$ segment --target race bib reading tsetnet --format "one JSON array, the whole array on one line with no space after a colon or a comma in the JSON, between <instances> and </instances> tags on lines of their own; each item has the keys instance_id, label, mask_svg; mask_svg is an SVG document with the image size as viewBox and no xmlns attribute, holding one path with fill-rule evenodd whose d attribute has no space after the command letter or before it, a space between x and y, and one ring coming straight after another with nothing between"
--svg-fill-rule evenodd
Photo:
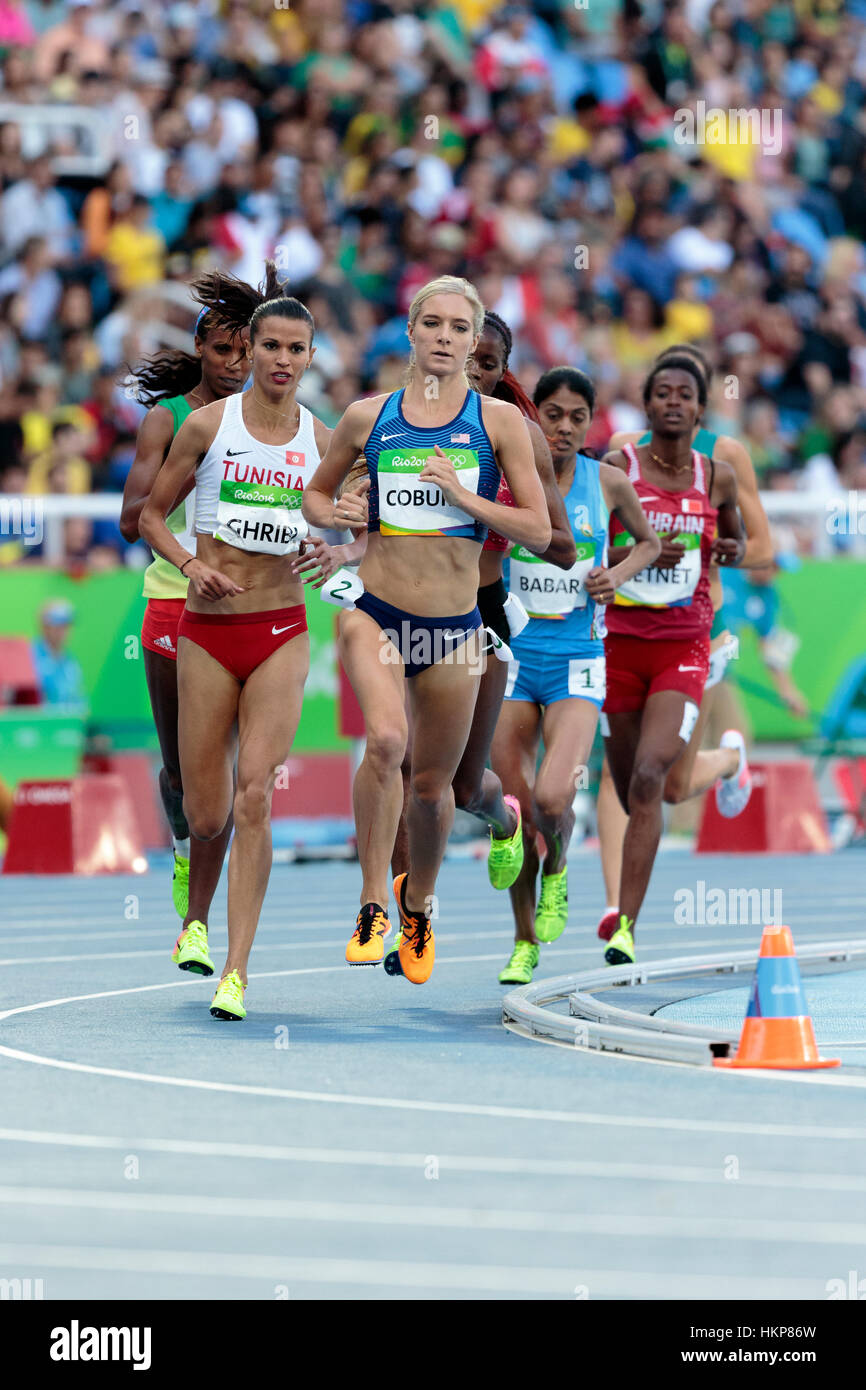
<instances>
[{"instance_id":1,"label":"race bib reading tsetnet","mask_svg":"<svg viewBox=\"0 0 866 1390\"><path fill-rule=\"evenodd\" d=\"M388 535L428 535L445 534L475 524L472 516L459 507L448 503L437 484L420 480L420 473L434 453L421 450L382 450L378 460L379 516L381 533ZM461 486L477 495L480 471L479 459L476 450L447 448L442 450L455 468Z\"/></svg>"},{"instance_id":2,"label":"race bib reading tsetnet","mask_svg":"<svg viewBox=\"0 0 866 1390\"><path fill-rule=\"evenodd\" d=\"M683 545L686 551L678 564L671 569L646 568L640 571L616 591L614 602L618 605L638 605L658 608L680 606L689 603L696 590L701 574L701 538L698 533L676 532L662 537ZM628 533L620 533L614 541L614 547L635 543Z\"/></svg>"},{"instance_id":3,"label":"race bib reading tsetnet","mask_svg":"<svg viewBox=\"0 0 866 1390\"><path fill-rule=\"evenodd\" d=\"M537 557L519 544L510 551L510 589L522 602L531 618L563 619L572 611L586 606L587 594L584 586L586 577L595 564L596 546L593 540L577 543L577 562L568 570L563 570Z\"/></svg>"}]
</instances>

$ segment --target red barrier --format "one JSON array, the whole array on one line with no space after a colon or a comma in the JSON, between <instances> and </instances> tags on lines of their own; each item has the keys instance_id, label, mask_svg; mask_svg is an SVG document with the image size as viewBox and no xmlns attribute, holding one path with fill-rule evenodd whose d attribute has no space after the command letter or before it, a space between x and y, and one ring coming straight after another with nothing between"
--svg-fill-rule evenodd
<instances>
[{"instance_id":1,"label":"red barrier","mask_svg":"<svg viewBox=\"0 0 866 1390\"><path fill-rule=\"evenodd\" d=\"M162 848L171 845L171 838L158 788L158 778L151 756L147 753L131 751L113 751L107 754L93 753L85 754L82 760L82 771L86 773L103 774L115 773L123 779L133 804L139 829L140 843L149 849Z\"/></svg>"},{"instance_id":2,"label":"red barrier","mask_svg":"<svg viewBox=\"0 0 866 1390\"><path fill-rule=\"evenodd\" d=\"M350 756L346 753L290 756L278 775L272 803L272 818L352 817L352 778Z\"/></svg>"},{"instance_id":3,"label":"red barrier","mask_svg":"<svg viewBox=\"0 0 866 1390\"><path fill-rule=\"evenodd\" d=\"M744 811L732 820L720 816L712 791L706 795L696 849L696 853L826 853L831 847L826 820L810 765L804 761L750 764L753 782L751 798Z\"/></svg>"},{"instance_id":4,"label":"red barrier","mask_svg":"<svg viewBox=\"0 0 866 1390\"><path fill-rule=\"evenodd\" d=\"M84 774L72 780L20 782L16 788L6 854L3 866L3 873L62 874L141 873L148 868L143 854L134 807L122 778L116 774Z\"/></svg>"},{"instance_id":5,"label":"red barrier","mask_svg":"<svg viewBox=\"0 0 866 1390\"><path fill-rule=\"evenodd\" d=\"M0 704L37 704L42 701L30 641L22 637L0 637Z\"/></svg>"}]
</instances>

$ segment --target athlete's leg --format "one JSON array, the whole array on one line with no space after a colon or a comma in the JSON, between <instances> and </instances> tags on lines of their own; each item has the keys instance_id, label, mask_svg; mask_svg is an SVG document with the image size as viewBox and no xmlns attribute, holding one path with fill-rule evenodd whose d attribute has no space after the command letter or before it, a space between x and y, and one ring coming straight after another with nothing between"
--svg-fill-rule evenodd
<instances>
[{"instance_id":1,"label":"athlete's leg","mask_svg":"<svg viewBox=\"0 0 866 1390\"><path fill-rule=\"evenodd\" d=\"M545 751L536 779L534 796L536 827L545 838L546 850L543 871L546 875L559 874L564 867L575 820L573 806L579 770L586 767L598 721L598 707L588 699L559 699L545 709L542 723L542 734Z\"/></svg>"},{"instance_id":2,"label":"athlete's leg","mask_svg":"<svg viewBox=\"0 0 866 1390\"><path fill-rule=\"evenodd\" d=\"M360 903L374 902L386 909L389 895L388 872L403 803L403 788L400 770L407 745L408 728L404 704L404 667L393 645L383 639L382 629L369 615L357 610L340 615L340 656L363 712L366 730L366 752L354 779L353 800L359 859L363 877ZM397 660L382 659L390 655Z\"/></svg>"},{"instance_id":3,"label":"athlete's leg","mask_svg":"<svg viewBox=\"0 0 866 1390\"><path fill-rule=\"evenodd\" d=\"M412 677L408 685L413 728L410 802L407 816L410 867L404 895L405 907L411 912L429 914L429 900L435 893L436 882L454 816L455 802L452 781L463 754L470 731L481 672L482 638L478 629L455 651L453 660L443 660Z\"/></svg>"},{"instance_id":4,"label":"athlete's leg","mask_svg":"<svg viewBox=\"0 0 866 1390\"><path fill-rule=\"evenodd\" d=\"M622 863L622 847L629 818L619 799L605 752L602 764L597 801L597 818L601 863L605 889L607 908L617 907Z\"/></svg>"},{"instance_id":5,"label":"athlete's leg","mask_svg":"<svg viewBox=\"0 0 866 1390\"><path fill-rule=\"evenodd\" d=\"M507 793L518 798L521 808L524 844L524 862L518 878L509 890L515 921L515 939L536 942L534 930L536 883L539 867L537 847L537 829L534 818L534 790L541 725L541 711L537 705L528 701L508 700L503 704L492 744L491 759L493 767Z\"/></svg>"},{"instance_id":6,"label":"athlete's leg","mask_svg":"<svg viewBox=\"0 0 866 1390\"><path fill-rule=\"evenodd\" d=\"M178 840L188 840L190 832L183 809L183 791L178 743L178 681L177 662L169 657L156 653L143 645L144 671L163 764L159 776L159 787L165 813L173 837Z\"/></svg>"},{"instance_id":7,"label":"athlete's leg","mask_svg":"<svg viewBox=\"0 0 866 1390\"><path fill-rule=\"evenodd\" d=\"M391 859L391 872L394 877L408 872L409 860L407 818L409 801L411 793L410 779L411 767L411 712L406 692L405 709L408 725L408 734L406 747L400 769L403 797L402 807Z\"/></svg>"},{"instance_id":8,"label":"athlete's leg","mask_svg":"<svg viewBox=\"0 0 866 1390\"><path fill-rule=\"evenodd\" d=\"M650 695L644 707L628 790L629 821L623 848L623 866L619 905L621 912L634 924L644 899L655 858L662 829L662 802L665 779L689 735L687 706L694 712L694 706L681 691L663 690ZM631 716L610 715L611 751L616 742L618 722ZM616 780L623 774L612 756L611 766Z\"/></svg>"},{"instance_id":9,"label":"athlete's leg","mask_svg":"<svg viewBox=\"0 0 866 1390\"><path fill-rule=\"evenodd\" d=\"M737 770L738 758L736 750L730 748L700 749L720 687L716 685L704 692L695 729L686 748L671 769L665 783L664 800L671 804L677 804L701 794L713 786L719 778L731 776Z\"/></svg>"},{"instance_id":10,"label":"athlete's leg","mask_svg":"<svg viewBox=\"0 0 866 1390\"><path fill-rule=\"evenodd\" d=\"M180 765L178 722L178 682L177 661L143 647L145 674L163 762L159 782L164 809L175 841L190 840L188 909L183 919L183 927L195 920L207 925L210 908L219 879L232 827L230 815L221 833L213 840L204 841L191 836L183 808L183 788Z\"/></svg>"},{"instance_id":11,"label":"athlete's leg","mask_svg":"<svg viewBox=\"0 0 866 1390\"><path fill-rule=\"evenodd\" d=\"M486 767L502 704L508 676L508 665L489 653L485 657L486 667L480 681L476 704L468 741L454 779L454 793L457 807L479 817L491 827L495 838L503 838L515 833L516 817L504 801L502 783L495 773Z\"/></svg>"},{"instance_id":12,"label":"athlete's leg","mask_svg":"<svg viewBox=\"0 0 866 1390\"><path fill-rule=\"evenodd\" d=\"M245 985L249 954L256 931L272 863L271 805L276 774L289 754L300 718L304 685L309 667L309 638L305 631L282 645L253 671L241 689L238 705L238 760L237 787L234 799L234 837L229 858L228 883L228 953L222 976L236 970Z\"/></svg>"},{"instance_id":13,"label":"athlete's leg","mask_svg":"<svg viewBox=\"0 0 866 1390\"><path fill-rule=\"evenodd\" d=\"M179 747L183 789L183 807L192 838L213 842L222 834L231 811L237 711L241 684L212 655L190 639L181 636L178 640Z\"/></svg>"}]
</instances>

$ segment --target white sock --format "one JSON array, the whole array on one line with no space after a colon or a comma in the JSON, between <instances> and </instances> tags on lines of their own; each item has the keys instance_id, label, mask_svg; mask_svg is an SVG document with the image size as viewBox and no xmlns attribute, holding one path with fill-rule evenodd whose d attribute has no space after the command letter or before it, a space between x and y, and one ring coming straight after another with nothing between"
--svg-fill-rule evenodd
<instances>
[{"instance_id":1,"label":"white sock","mask_svg":"<svg viewBox=\"0 0 866 1390\"><path fill-rule=\"evenodd\" d=\"M618 905L614 905L608 904L605 910L604 916L612 913L619 915L619 909Z\"/></svg>"},{"instance_id":2,"label":"white sock","mask_svg":"<svg viewBox=\"0 0 866 1390\"><path fill-rule=\"evenodd\" d=\"M173 845L175 854L188 860L190 856L190 839L180 840L173 836Z\"/></svg>"}]
</instances>

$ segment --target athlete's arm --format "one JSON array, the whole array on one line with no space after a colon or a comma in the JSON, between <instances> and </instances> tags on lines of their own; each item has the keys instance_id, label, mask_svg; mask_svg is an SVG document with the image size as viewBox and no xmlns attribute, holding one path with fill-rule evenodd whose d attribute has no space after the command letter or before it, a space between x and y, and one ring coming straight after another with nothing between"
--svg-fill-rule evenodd
<instances>
[{"instance_id":1,"label":"athlete's arm","mask_svg":"<svg viewBox=\"0 0 866 1390\"><path fill-rule=\"evenodd\" d=\"M742 567L759 568L772 563L773 549L768 519L761 502L756 475L749 453L740 441L724 435L717 442L714 457L717 461L724 461L732 467L736 478L738 493L738 502L746 533L746 548Z\"/></svg>"},{"instance_id":2,"label":"athlete's arm","mask_svg":"<svg viewBox=\"0 0 866 1390\"><path fill-rule=\"evenodd\" d=\"M222 412L210 413L223 402L217 402L189 415L175 435L165 462L157 475L139 518L139 532L155 552L161 555L185 574L200 597L215 600L243 592L243 588L220 572L206 565L184 548L168 528L165 518L175 505L178 494L184 485L194 478L196 466L206 453L215 438Z\"/></svg>"},{"instance_id":3,"label":"athlete's arm","mask_svg":"<svg viewBox=\"0 0 866 1390\"><path fill-rule=\"evenodd\" d=\"M514 499L515 506L506 506L483 498L463 487L451 462L438 445L419 475L421 480L435 482L449 503L458 506L485 526L541 555L551 543L552 530L543 490L534 463L531 441L522 413L512 403L484 397L481 406L484 424L501 469Z\"/></svg>"},{"instance_id":4,"label":"athlete's arm","mask_svg":"<svg viewBox=\"0 0 866 1390\"><path fill-rule=\"evenodd\" d=\"M171 412L156 405L148 413L140 425L137 438L135 456L125 483L119 527L124 539L132 543L139 538L139 518L155 480L164 462L172 440L174 422ZM175 505L187 495L195 482L192 475L178 497Z\"/></svg>"},{"instance_id":5,"label":"athlete's arm","mask_svg":"<svg viewBox=\"0 0 866 1390\"><path fill-rule=\"evenodd\" d=\"M585 582L586 591L596 602L607 603L613 600L615 590L641 570L654 562L661 551L661 540L650 526L633 485L621 469L601 462L600 467L600 479L603 495L608 509L634 538L635 543L621 549L628 552L609 568L595 567L590 571Z\"/></svg>"},{"instance_id":6,"label":"athlete's arm","mask_svg":"<svg viewBox=\"0 0 866 1390\"><path fill-rule=\"evenodd\" d=\"M319 589L343 565L355 566L363 559L367 545L367 532L364 531L350 543L331 545L321 537L309 537L303 542L297 558L292 564L292 571L302 582L307 583L314 589Z\"/></svg>"},{"instance_id":7,"label":"athlete's arm","mask_svg":"<svg viewBox=\"0 0 866 1390\"><path fill-rule=\"evenodd\" d=\"M576 547L562 496L558 487L549 446L541 428L535 421L526 420L533 448L535 466L543 488L552 530L551 542L540 558L564 569L570 569L576 561Z\"/></svg>"},{"instance_id":8,"label":"athlete's arm","mask_svg":"<svg viewBox=\"0 0 866 1390\"><path fill-rule=\"evenodd\" d=\"M713 543L713 557L718 564L728 567L741 565L745 554L746 542L743 526L737 504L737 478L730 464L717 460L715 466L712 503L717 507L717 536Z\"/></svg>"},{"instance_id":9,"label":"athlete's arm","mask_svg":"<svg viewBox=\"0 0 866 1390\"><path fill-rule=\"evenodd\" d=\"M382 403L381 397L352 402L330 436L326 452L304 493L302 513L308 522L320 528L357 530L366 526L367 520L366 494L369 490L369 479L354 491L342 495L337 508L335 499L343 482L362 453Z\"/></svg>"}]
</instances>

